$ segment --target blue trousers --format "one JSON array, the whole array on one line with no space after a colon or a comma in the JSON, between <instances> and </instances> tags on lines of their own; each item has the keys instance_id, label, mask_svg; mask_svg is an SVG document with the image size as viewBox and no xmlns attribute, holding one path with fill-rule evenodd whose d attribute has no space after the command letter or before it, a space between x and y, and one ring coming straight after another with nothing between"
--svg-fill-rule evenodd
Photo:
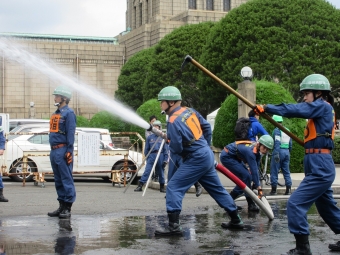
<instances>
[{"instance_id":1,"label":"blue trousers","mask_svg":"<svg viewBox=\"0 0 340 255\"><path fill-rule=\"evenodd\" d=\"M170 153L170 156L168 168L168 182L170 181L172 177L179 167L182 162L182 157L180 155L172 153Z\"/></svg>"},{"instance_id":2,"label":"blue trousers","mask_svg":"<svg viewBox=\"0 0 340 255\"><path fill-rule=\"evenodd\" d=\"M278 180L278 174L280 167L285 180L285 185L287 186L291 186L292 184L289 167L290 159L290 154L288 149L280 149L279 152L280 161L275 163L275 159L273 157L271 158L270 173L270 177L271 185L273 186L277 186Z\"/></svg>"},{"instance_id":3,"label":"blue trousers","mask_svg":"<svg viewBox=\"0 0 340 255\"><path fill-rule=\"evenodd\" d=\"M305 177L302 181L297 190L293 192L288 201L287 206L288 227L292 234L298 234L309 235L309 228L307 220L307 212L314 202L320 215L325 222L335 234L340 234L340 210L336 202L333 197L333 193L331 186L335 178L335 166L331 154L306 154L304 158L304 167Z\"/></svg>"},{"instance_id":4,"label":"blue trousers","mask_svg":"<svg viewBox=\"0 0 340 255\"><path fill-rule=\"evenodd\" d=\"M150 153L150 154L148 157L146 166L143 174L140 180L141 183L146 183L148 179L155 161L157 156L157 153ZM162 166L163 161L164 163L164 157L162 153L159 156L157 163L155 167L155 172L158 173L159 181L160 184L164 184L165 183L164 176L164 172Z\"/></svg>"},{"instance_id":5,"label":"blue trousers","mask_svg":"<svg viewBox=\"0 0 340 255\"><path fill-rule=\"evenodd\" d=\"M73 163L67 165L65 158L66 146L53 150L51 150L50 155L50 160L54 175L55 186L57 193L58 197L58 201L70 203L74 202L76 198L76 192L75 188L72 174L73 168Z\"/></svg>"},{"instance_id":6,"label":"blue trousers","mask_svg":"<svg viewBox=\"0 0 340 255\"><path fill-rule=\"evenodd\" d=\"M231 156L225 151L223 149L220 155L220 160L223 165L235 175L244 183L251 189L251 187L252 175L243 162L237 159L233 156ZM233 190L233 193L237 195L242 195L244 192L237 184ZM245 194L246 198L247 197L249 195Z\"/></svg>"},{"instance_id":7,"label":"blue trousers","mask_svg":"<svg viewBox=\"0 0 340 255\"><path fill-rule=\"evenodd\" d=\"M3 189L4 187L2 179L2 176L0 174L0 189Z\"/></svg>"},{"instance_id":8,"label":"blue trousers","mask_svg":"<svg viewBox=\"0 0 340 255\"><path fill-rule=\"evenodd\" d=\"M186 192L194 183L199 182L220 207L224 208L228 212L235 211L237 208L232 198L222 185L214 167L214 154L208 146L200 149L191 154L188 158L183 161L168 183L166 197L166 208L168 213L181 212L182 208L182 201Z\"/></svg>"}]
</instances>

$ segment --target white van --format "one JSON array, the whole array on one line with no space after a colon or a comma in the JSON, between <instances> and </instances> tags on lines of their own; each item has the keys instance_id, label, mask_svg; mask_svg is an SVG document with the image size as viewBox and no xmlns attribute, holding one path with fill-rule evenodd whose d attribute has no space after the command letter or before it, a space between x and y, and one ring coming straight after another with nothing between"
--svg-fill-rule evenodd
<instances>
[{"instance_id":1,"label":"white van","mask_svg":"<svg viewBox=\"0 0 340 255\"><path fill-rule=\"evenodd\" d=\"M49 124L50 120L48 119L9 119L9 131L10 131L16 127L20 125L31 124L42 124L44 125Z\"/></svg>"}]
</instances>

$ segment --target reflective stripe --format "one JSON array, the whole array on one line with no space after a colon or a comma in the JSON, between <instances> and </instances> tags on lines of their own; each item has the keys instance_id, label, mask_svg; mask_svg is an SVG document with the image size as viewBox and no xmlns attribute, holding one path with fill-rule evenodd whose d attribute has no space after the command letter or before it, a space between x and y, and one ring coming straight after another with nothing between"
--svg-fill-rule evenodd
<instances>
[{"instance_id":1,"label":"reflective stripe","mask_svg":"<svg viewBox=\"0 0 340 255\"><path fill-rule=\"evenodd\" d=\"M319 149L309 148L311 149L306 149L305 152L305 154L329 154L331 153L331 150L327 149Z\"/></svg>"}]
</instances>

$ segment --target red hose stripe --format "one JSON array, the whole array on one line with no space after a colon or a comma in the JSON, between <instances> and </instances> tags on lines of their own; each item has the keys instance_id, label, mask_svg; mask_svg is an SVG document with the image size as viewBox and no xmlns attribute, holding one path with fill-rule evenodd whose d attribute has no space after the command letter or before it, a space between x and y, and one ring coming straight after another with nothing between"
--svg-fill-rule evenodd
<instances>
[{"instance_id":1,"label":"red hose stripe","mask_svg":"<svg viewBox=\"0 0 340 255\"><path fill-rule=\"evenodd\" d=\"M227 177L243 190L247 187L241 180L226 168L222 165L221 164L217 164L215 168L220 172Z\"/></svg>"}]
</instances>

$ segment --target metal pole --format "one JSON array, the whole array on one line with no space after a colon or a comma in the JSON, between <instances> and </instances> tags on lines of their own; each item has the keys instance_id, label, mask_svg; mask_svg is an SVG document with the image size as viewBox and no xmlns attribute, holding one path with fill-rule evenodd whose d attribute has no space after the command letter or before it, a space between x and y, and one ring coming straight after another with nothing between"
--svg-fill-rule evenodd
<instances>
[{"instance_id":1,"label":"metal pole","mask_svg":"<svg viewBox=\"0 0 340 255\"><path fill-rule=\"evenodd\" d=\"M253 109L257 106L251 102L236 91L207 69L199 63L192 58L191 56L187 55L182 65L182 69L189 62L190 62L195 66L214 80L224 87L231 93L233 94L251 108ZM303 141L294 134L289 131L284 127L280 124L273 120L269 115L265 113L261 113L262 118L263 117L276 127L277 127L289 136L299 144L304 147L304 145Z\"/></svg>"}]
</instances>

